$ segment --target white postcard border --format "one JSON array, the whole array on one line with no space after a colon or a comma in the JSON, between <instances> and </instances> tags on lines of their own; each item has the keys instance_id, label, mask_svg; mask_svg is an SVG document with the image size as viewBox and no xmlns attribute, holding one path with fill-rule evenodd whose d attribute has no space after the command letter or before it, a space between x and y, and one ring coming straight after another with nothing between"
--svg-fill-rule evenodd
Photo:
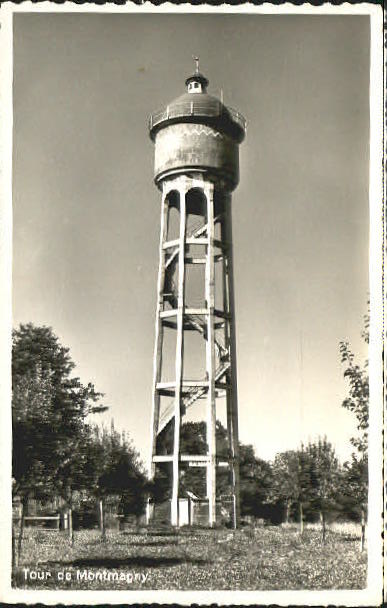
<instances>
[{"instance_id":1,"label":"white postcard border","mask_svg":"<svg viewBox=\"0 0 387 608\"><path fill-rule=\"evenodd\" d=\"M3 113L1 124L1 152L0 263L0 277L2 288L0 311L0 398L3 406L0 410L0 422L2 445L2 466L0 472L0 534L3 548L0 566L1 601L12 603L21 602L29 603L62 604L80 603L85 604L105 603L114 604L148 603L247 604L307 605L378 606L382 601L383 554L381 537L383 530L383 455L382 440L383 418L383 299L382 294L383 232L383 51L383 13L381 7L364 3L355 5L295 6L289 3L278 6L267 4L255 6L249 4L237 6L198 6L165 4L156 8L149 3L141 5L79 5L68 2L58 6L47 1L37 4L25 2L20 5L6 4L0 9L0 100ZM340 590L318 591L129 591L69 591L17 590L11 588L11 414L10 410L11 394L10 362L12 315L11 305L12 233L12 75L13 68L12 33L13 14L29 12L116 13L160 13L291 14L369 15L371 23L370 114L370 295L371 314L369 356L370 360L370 418L369 451L370 475L368 539L368 585L365 590L353 591Z\"/></svg>"}]
</instances>

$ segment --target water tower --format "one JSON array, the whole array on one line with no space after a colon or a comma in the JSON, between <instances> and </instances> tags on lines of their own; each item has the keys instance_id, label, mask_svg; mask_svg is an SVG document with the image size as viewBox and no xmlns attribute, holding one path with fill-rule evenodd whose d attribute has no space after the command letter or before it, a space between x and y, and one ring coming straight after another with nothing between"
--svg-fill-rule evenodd
<instances>
[{"instance_id":1,"label":"water tower","mask_svg":"<svg viewBox=\"0 0 387 608\"><path fill-rule=\"evenodd\" d=\"M219 507L216 486L217 472L221 466L229 471L232 523L235 528L239 520L238 416L232 243L231 194L239 182L239 144L244 140L246 124L242 115L207 93L208 79L199 72L197 58L195 73L186 79L186 92L161 110L151 115L149 122L150 136L155 145L154 181L161 192L161 221L155 343L150 471L151 478L162 463L168 463L172 485L169 518L174 527L188 522L182 516L182 498L180 491L182 470L188 466L205 467L207 514L207 522L211 527L216 523ZM184 420L200 404L204 408L207 454L184 454L181 448L181 427ZM216 454L216 425L218 410L222 408L227 432L227 454ZM171 432L172 441L169 453L158 453L158 439L167 429ZM203 348L203 354L189 352L193 332ZM189 369L192 356L197 369L202 368L203 377L193 379ZM171 350L166 352L166 332ZM194 303L189 300L196 294ZM152 517L150 508L147 517Z\"/></svg>"}]
</instances>

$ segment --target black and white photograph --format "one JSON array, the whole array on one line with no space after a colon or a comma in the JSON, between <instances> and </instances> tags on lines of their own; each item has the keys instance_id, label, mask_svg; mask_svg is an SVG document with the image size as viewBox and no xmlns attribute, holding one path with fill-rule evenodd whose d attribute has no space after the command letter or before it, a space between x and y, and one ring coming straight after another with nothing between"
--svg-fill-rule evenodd
<instances>
[{"instance_id":1,"label":"black and white photograph","mask_svg":"<svg viewBox=\"0 0 387 608\"><path fill-rule=\"evenodd\" d=\"M20 4L1 8L1 102L6 117L1 130L1 355L1 429L3 470L1 476L2 601L49 603L181 603L376 606L382 602L383 463L382 274L382 140L383 130L382 9L375 5L192 7L50 5Z\"/></svg>"}]
</instances>

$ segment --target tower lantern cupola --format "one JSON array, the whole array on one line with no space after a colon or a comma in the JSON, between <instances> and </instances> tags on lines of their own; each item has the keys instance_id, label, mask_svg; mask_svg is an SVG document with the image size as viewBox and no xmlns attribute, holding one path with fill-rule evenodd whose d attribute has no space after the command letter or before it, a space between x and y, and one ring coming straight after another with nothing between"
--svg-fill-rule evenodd
<instances>
[{"instance_id":1,"label":"tower lantern cupola","mask_svg":"<svg viewBox=\"0 0 387 608\"><path fill-rule=\"evenodd\" d=\"M206 93L206 90L209 83L208 79L199 72L199 57L194 57L196 64L195 73L191 76L186 79L185 83L187 87L187 93Z\"/></svg>"}]
</instances>

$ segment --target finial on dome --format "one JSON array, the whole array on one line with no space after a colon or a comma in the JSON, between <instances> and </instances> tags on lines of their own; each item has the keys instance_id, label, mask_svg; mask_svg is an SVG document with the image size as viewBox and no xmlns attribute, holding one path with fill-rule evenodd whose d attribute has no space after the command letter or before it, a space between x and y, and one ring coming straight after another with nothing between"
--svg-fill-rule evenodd
<instances>
[{"instance_id":1,"label":"finial on dome","mask_svg":"<svg viewBox=\"0 0 387 608\"><path fill-rule=\"evenodd\" d=\"M196 66L195 73L198 74L199 74L199 57L195 56L193 56L194 62L195 60Z\"/></svg>"}]
</instances>

